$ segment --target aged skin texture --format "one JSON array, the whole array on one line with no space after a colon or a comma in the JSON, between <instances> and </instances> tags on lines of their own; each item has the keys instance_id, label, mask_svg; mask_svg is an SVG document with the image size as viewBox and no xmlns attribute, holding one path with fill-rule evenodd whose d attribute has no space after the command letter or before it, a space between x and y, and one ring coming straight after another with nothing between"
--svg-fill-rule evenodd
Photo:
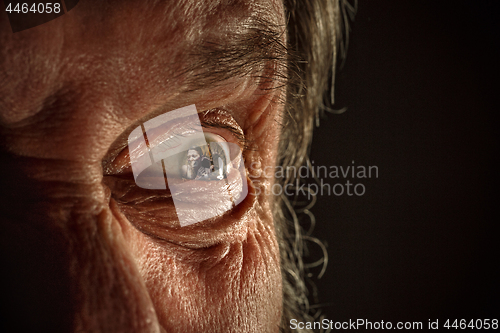
<instances>
[{"instance_id":1,"label":"aged skin texture","mask_svg":"<svg viewBox=\"0 0 500 333\"><path fill-rule=\"evenodd\" d=\"M250 0L234 1L81 1L77 7L61 17L43 25L13 34L4 12L0 17L0 114L2 153L3 188L9 188L9 194L1 204L3 237L13 240L9 251L28 257L41 258L45 269L32 278L37 283L52 281L57 287L47 285L56 316L62 325L69 325L73 331L96 332L278 332L281 317L282 299L279 251L272 219L272 201L270 197L249 195L242 204L221 217L183 228L176 227L170 201L157 200L138 190L127 197L117 183L118 178L127 176L126 159L116 157L125 149L127 133L149 118L194 103L203 118L211 120L208 130L232 142L239 142L223 124L235 124L246 140L245 164L263 167L275 165L280 131L279 119L283 111L282 91L273 80L262 79L272 77L275 68L264 60L245 65L251 71L221 80L202 80L211 74L196 66L198 47L207 42L223 45L235 34L247 34L254 21L263 19L279 28L284 26L284 10L279 2ZM145 216L157 224L145 232L136 225ZM133 210L132 204L141 201L150 203ZM270 180L262 179L259 186L271 186ZM161 205L162 213L155 218L156 211Z\"/></svg>"}]
</instances>

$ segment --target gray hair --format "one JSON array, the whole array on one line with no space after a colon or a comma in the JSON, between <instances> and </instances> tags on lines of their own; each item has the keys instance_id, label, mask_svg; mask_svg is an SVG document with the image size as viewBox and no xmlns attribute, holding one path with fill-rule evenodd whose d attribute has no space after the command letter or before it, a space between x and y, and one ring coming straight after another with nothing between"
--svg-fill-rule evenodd
<instances>
[{"instance_id":1,"label":"gray hair","mask_svg":"<svg viewBox=\"0 0 500 333\"><path fill-rule=\"evenodd\" d=\"M279 164L283 167L309 165L308 155L314 126L318 126L320 116L326 111L340 114L343 110L335 111L330 107L334 102L334 82L337 59L344 60L348 44L349 21L353 20L357 5L357 0L352 4L345 0L284 0L284 5L287 12L287 47L292 58L288 67L290 81L287 86L286 104L280 148ZM281 264L283 279L283 313L281 332L291 332L290 319L301 321L312 321L320 315L319 311L313 312L308 300L308 290L306 285L307 271L303 258L306 248L306 241L312 241L322 246L324 252L323 265L327 264L327 254L323 245L315 238L303 234L303 229L299 222L298 214L307 214L311 219L311 223L314 224L314 217L309 210L315 201L300 209L295 209L286 196L276 197L274 219L280 246ZM294 175L285 177L287 178L275 180L283 185L295 182ZM312 332L306 328L298 332Z\"/></svg>"}]
</instances>

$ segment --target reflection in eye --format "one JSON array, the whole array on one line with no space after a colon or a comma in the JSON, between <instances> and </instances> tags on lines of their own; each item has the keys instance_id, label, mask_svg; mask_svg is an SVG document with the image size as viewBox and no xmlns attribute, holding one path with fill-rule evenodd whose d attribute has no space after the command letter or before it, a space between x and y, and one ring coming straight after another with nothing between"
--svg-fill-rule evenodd
<instances>
[{"instance_id":1,"label":"reflection in eye","mask_svg":"<svg viewBox=\"0 0 500 333\"><path fill-rule=\"evenodd\" d=\"M191 105L159 116L150 120L134 130L129 137L129 149L132 168L136 185L144 189L169 190L173 200L180 225L185 226L206 220L221 215L239 204L246 196L248 192L246 176L241 149L237 144L226 142L221 136L211 133L204 133L195 106Z\"/></svg>"},{"instance_id":2,"label":"reflection in eye","mask_svg":"<svg viewBox=\"0 0 500 333\"><path fill-rule=\"evenodd\" d=\"M230 160L230 147L226 141L221 137L212 133L204 133L206 141L192 140L188 137L184 137L183 139L188 147L185 151L170 156L163 161L165 166L166 173L171 176L176 176L188 180L221 180L227 178L227 167Z\"/></svg>"}]
</instances>

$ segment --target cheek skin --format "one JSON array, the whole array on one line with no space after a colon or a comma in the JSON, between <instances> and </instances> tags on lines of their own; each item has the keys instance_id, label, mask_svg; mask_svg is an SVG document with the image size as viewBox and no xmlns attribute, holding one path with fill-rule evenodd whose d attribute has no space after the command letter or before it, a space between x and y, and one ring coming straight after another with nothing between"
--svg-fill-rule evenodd
<instances>
[{"instance_id":1,"label":"cheek skin","mask_svg":"<svg viewBox=\"0 0 500 333\"><path fill-rule=\"evenodd\" d=\"M60 321L69 321L71 326L61 331L90 332L158 332L160 328L147 290L121 233L121 229L106 203L106 194L97 177L92 177L92 168L83 169L79 163L37 160L17 157L11 167L2 162L2 171L8 172L9 177L1 177L0 184L3 188L9 188L12 196L3 198L0 217L2 225L2 246L6 237L15 239L8 241L11 245L3 255L19 258L18 250L30 260L40 257L39 251L43 251L42 263L34 263L43 272L39 272L30 267L21 267L27 261L23 257L12 270L3 273L5 284L17 273L32 270L34 285L23 286L14 291L17 302L44 304L56 319L52 324L54 331L60 331ZM26 296L26 291L36 290L33 295ZM48 287L51 292L44 298L44 292ZM57 309L61 302L65 303L63 308ZM25 235L18 231L22 227ZM42 244L34 247L32 243Z\"/></svg>"},{"instance_id":2,"label":"cheek skin","mask_svg":"<svg viewBox=\"0 0 500 333\"><path fill-rule=\"evenodd\" d=\"M236 237L228 238L211 247L198 249L191 249L149 237L136 229L126 219L115 204L110 204L114 214L121 223L126 243L131 245L131 251L151 297L160 323L168 332L222 331L229 332L278 332L281 315L282 299L279 251L272 219L272 197L266 197L264 193L270 193L269 187L271 183L261 184L267 188L261 190L248 213L244 215L244 232ZM269 140L270 137L278 137L279 129L275 121L270 121L282 107L278 104L270 103L268 107L247 131L266 131L267 135L261 136L252 143L260 149L253 152L252 159L258 158L263 165L275 165L277 140Z\"/></svg>"}]
</instances>

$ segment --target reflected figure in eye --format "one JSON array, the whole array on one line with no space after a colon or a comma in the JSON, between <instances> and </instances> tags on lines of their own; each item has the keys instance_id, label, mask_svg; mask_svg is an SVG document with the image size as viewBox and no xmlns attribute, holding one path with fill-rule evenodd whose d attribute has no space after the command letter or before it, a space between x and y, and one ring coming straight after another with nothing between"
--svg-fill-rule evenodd
<instances>
[{"instance_id":1,"label":"reflected figure in eye","mask_svg":"<svg viewBox=\"0 0 500 333\"><path fill-rule=\"evenodd\" d=\"M208 178L212 170L210 159L205 156L202 151L200 147L191 147L187 152L187 164L182 166L182 174L184 178L197 180L202 179Z\"/></svg>"},{"instance_id":2,"label":"reflected figure in eye","mask_svg":"<svg viewBox=\"0 0 500 333\"><path fill-rule=\"evenodd\" d=\"M204 146L208 152L207 154L204 153L202 147L198 146L193 146L189 148L186 154L187 157L185 162L181 168L183 178L193 180L221 180L226 178L226 165L224 152L223 148L219 145L212 143L211 144L209 149L209 146Z\"/></svg>"}]
</instances>

